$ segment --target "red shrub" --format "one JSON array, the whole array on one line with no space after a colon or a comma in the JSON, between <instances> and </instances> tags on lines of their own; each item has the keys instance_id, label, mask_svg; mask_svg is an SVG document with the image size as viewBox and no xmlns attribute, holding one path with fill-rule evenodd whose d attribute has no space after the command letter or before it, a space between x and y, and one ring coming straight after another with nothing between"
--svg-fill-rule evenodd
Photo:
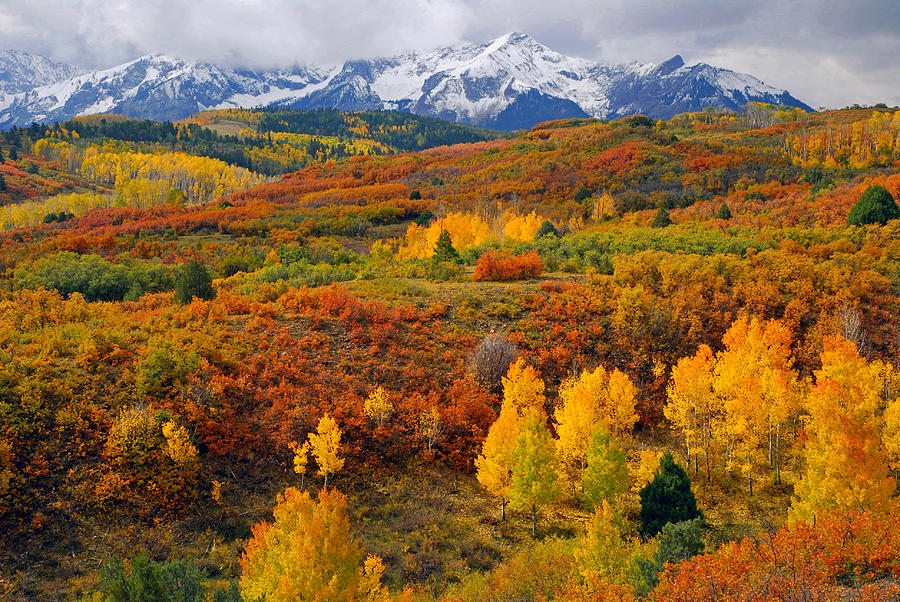
<instances>
[{"instance_id":1,"label":"red shrub","mask_svg":"<svg viewBox=\"0 0 900 602\"><path fill-rule=\"evenodd\" d=\"M518 255L513 255L507 250L500 251L488 250L477 260L473 276L473 280L503 281L527 279L537 277L542 273L543 265L539 254L534 250Z\"/></svg>"}]
</instances>

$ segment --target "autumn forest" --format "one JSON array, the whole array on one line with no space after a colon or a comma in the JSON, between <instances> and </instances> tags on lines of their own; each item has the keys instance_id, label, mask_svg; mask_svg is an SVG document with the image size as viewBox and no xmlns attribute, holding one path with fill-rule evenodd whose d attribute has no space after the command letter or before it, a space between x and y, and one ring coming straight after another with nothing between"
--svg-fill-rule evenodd
<instances>
[{"instance_id":1,"label":"autumn forest","mask_svg":"<svg viewBox=\"0 0 900 602\"><path fill-rule=\"evenodd\" d=\"M371 600L886 600L900 597L900 209L900 109L859 107L816 112L751 102L741 112L713 109L663 119L560 119L510 134L401 113L241 109L206 111L176 123L98 115L0 132L0 600Z\"/></svg>"}]
</instances>

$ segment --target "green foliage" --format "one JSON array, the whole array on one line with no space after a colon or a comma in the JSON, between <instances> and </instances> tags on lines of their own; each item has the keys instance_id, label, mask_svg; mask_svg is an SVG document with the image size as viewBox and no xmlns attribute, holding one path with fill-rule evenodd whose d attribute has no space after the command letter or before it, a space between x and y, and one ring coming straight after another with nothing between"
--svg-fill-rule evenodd
<instances>
[{"instance_id":1,"label":"green foliage","mask_svg":"<svg viewBox=\"0 0 900 602\"><path fill-rule=\"evenodd\" d=\"M212 278L205 264L198 260L192 260L181 266L178 270L175 279L175 300L181 304L189 304L194 297L205 300L215 298L215 292L212 287Z\"/></svg>"},{"instance_id":2,"label":"green foliage","mask_svg":"<svg viewBox=\"0 0 900 602\"><path fill-rule=\"evenodd\" d=\"M656 228L665 228L673 223L670 217L669 213L665 207L660 207L657 212L651 225L651 227Z\"/></svg>"},{"instance_id":3,"label":"green foliage","mask_svg":"<svg viewBox=\"0 0 900 602\"><path fill-rule=\"evenodd\" d=\"M704 549L702 520L698 517L692 520L675 523L666 523L658 537L658 546L657 550L651 559L638 561L644 581L649 588L654 588L659 582L659 575L664 569L666 563L677 564L702 553Z\"/></svg>"},{"instance_id":4,"label":"green foliage","mask_svg":"<svg viewBox=\"0 0 900 602\"><path fill-rule=\"evenodd\" d=\"M439 237L435 245L433 259L436 262L448 262L459 263L460 259L458 251L454 248L450 234L447 230L441 230Z\"/></svg>"},{"instance_id":5,"label":"green foliage","mask_svg":"<svg viewBox=\"0 0 900 602\"><path fill-rule=\"evenodd\" d=\"M535 411L524 418L520 432L516 439L512 452L513 467L510 494L510 504L513 509L519 509L531 506L532 514L532 533L536 533L536 508L559 498L560 490L557 478L555 447L554 442L547 429L544 417Z\"/></svg>"},{"instance_id":6,"label":"green foliage","mask_svg":"<svg viewBox=\"0 0 900 602\"><path fill-rule=\"evenodd\" d=\"M199 369L199 355L193 351L186 351L165 340L156 339L149 342L145 355L137 365L137 382L139 391L144 394L160 398L164 398L179 390L189 377Z\"/></svg>"},{"instance_id":7,"label":"green foliage","mask_svg":"<svg viewBox=\"0 0 900 602\"><path fill-rule=\"evenodd\" d=\"M409 200L419 200L422 198L421 194L419 190L412 190L409 195Z\"/></svg>"},{"instance_id":8,"label":"green foliage","mask_svg":"<svg viewBox=\"0 0 900 602\"><path fill-rule=\"evenodd\" d=\"M557 229L552 222L548 220L544 220L535 235L535 238L539 238L541 237L550 235L558 237L559 233Z\"/></svg>"},{"instance_id":9,"label":"green foliage","mask_svg":"<svg viewBox=\"0 0 900 602\"><path fill-rule=\"evenodd\" d=\"M848 216L848 225L884 224L893 219L900 219L900 210L890 192L882 186L874 185L867 188L856 203L851 209Z\"/></svg>"},{"instance_id":10,"label":"green foliage","mask_svg":"<svg viewBox=\"0 0 900 602\"><path fill-rule=\"evenodd\" d=\"M628 483L628 472L626 455L620 443L608 432L606 428L601 426L595 432L586 453L587 467L583 475L582 482L584 493L590 509L605 501L613 504L618 496L626 491Z\"/></svg>"},{"instance_id":11,"label":"green foliage","mask_svg":"<svg viewBox=\"0 0 900 602\"><path fill-rule=\"evenodd\" d=\"M15 270L15 280L20 287L35 289L41 287L56 290L65 297L78 292L88 301L116 301L126 299L134 300L145 292L171 290L173 283L171 271L160 263L137 263L130 265L116 264L92 254L81 255L65 251L38 259L31 263L21 263Z\"/></svg>"},{"instance_id":12,"label":"green foliage","mask_svg":"<svg viewBox=\"0 0 900 602\"><path fill-rule=\"evenodd\" d=\"M73 214L63 210L57 213L53 212L49 213L44 217L42 221L46 224L53 223L58 223L66 221L74 217L74 214Z\"/></svg>"},{"instance_id":13,"label":"green foliage","mask_svg":"<svg viewBox=\"0 0 900 602\"><path fill-rule=\"evenodd\" d=\"M430 210L426 210L413 221L420 226L427 227L430 223L435 217L435 216Z\"/></svg>"},{"instance_id":14,"label":"green foliage","mask_svg":"<svg viewBox=\"0 0 900 602\"><path fill-rule=\"evenodd\" d=\"M581 202L592 197L592 193L590 189L584 186L580 186L576 191L574 195L574 200L577 202Z\"/></svg>"},{"instance_id":15,"label":"green foliage","mask_svg":"<svg viewBox=\"0 0 900 602\"><path fill-rule=\"evenodd\" d=\"M106 599L112 602L143 602L151 600L162 602L202 602L205 598L207 589L203 584L204 574L192 561L174 560L163 563L152 562L144 555L137 555L129 560L127 564L118 558L108 561L100 567L100 589Z\"/></svg>"},{"instance_id":16,"label":"green foliage","mask_svg":"<svg viewBox=\"0 0 900 602\"><path fill-rule=\"evenodd\" d=\"M730 209L727 204L728 203L723 202L718 211L716 215L716 219L729 220L733 218L732 213Z\"/></svg>"},{"instance_id":17,"label":"green foliage","mask_svg":"<svg viewBox=\"0 0 900 602\"><path fill-rule=\"evenodd\" d=\"M640 512L641 534L645 536L653 536L660 532L667 523L675 523L692 520L701 516L697 506L695 497L691 489L690 480L684 470L677 464L670 453L666 453L660 460L660 468L653 480L640 491L641 508Z\"/></svg>"},{"instance_id":18,"label":"green foliage","mask_svg":"<svg viewBox=\"0 0 900 602\"><path fill-rule=\"evenodd\" d=\"M630 127L654 127L655 121L647 116L641 115L636 115L630 119L628 123Z\"/></svg>"}]
</instances>

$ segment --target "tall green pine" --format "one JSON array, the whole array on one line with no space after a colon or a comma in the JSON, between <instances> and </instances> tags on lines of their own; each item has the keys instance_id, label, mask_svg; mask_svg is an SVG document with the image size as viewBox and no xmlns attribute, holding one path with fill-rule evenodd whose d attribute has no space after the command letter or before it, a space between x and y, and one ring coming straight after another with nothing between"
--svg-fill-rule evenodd
<instances>
[{"instance_id":1,"label":"tall green pine","mask_svg":"<svg viewBox=\"0 0 900 602\"><path fill-rule=\"evenodd\" d=\"M459 263L460 260L458 252L454 247L449 232L442 228L434 249L433 259L438 262L450 262Z\"/></svg>"},{"instance_id":2,"label":"tall green pine","mask_svg":"<svg viewBox=\"0 0 900 602\"><path fill-rule=\"evenodd\" d=\"M653 480L640 491L641 508L640 512L641 534L650 538L660 532L667 523L676 523L692 520L701 516L697 506L695 497L691 490L690 480L684 470L676 464L671 454L667 452L660 461L660 468Z\"/></svg>"}]
</instances>

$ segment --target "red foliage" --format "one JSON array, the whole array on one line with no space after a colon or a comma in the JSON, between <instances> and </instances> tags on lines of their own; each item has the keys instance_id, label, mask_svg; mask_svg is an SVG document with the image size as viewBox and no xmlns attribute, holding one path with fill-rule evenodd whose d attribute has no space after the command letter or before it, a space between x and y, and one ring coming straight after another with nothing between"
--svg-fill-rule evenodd
<instances>
[{"instance_id":1,"label":"red foliage","mask_svg":"<svg viewBox=\"0 0 900 602\"><path fill-rule=\"evenodd\" d=\"M656 599L674 601L724 599L733 600L846 599L850 584L861 599L894 599L900 589L896 581L900 576L900 530L895 528L900 515L900 507L895 505L890 513L884 514L850 511L826 513L813 525L798 523L756 539L746 538L742 541L725 544L716 551L668 568L654 594Z\"/></svg>"},{"instance_id":2,"label":"red foliage","mask_svg":"<svg viewBox=\"0 0 900 602\"><path fill-rule=\"evenodd\" d=\"M500 251L488 250L480 256L475 265L473 280L505 281L535 278L543 272L543 264L538 253L534 250L518 255L513 255L507 250Z\"/></svg>"}]
</instances>

